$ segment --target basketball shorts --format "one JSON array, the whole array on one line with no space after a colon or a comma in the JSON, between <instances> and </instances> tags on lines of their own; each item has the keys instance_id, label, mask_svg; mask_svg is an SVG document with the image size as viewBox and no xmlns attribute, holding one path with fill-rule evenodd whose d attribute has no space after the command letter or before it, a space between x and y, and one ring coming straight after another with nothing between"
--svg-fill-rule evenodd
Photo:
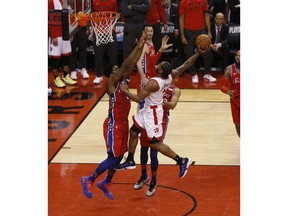
<instances>
[{"instance_id":1,"label":"basketball shorts","mask_svg":"<svg viewBox=\"0 0 288 216\"><path fill-rule=\"evenodd\" d=\"M71 43L70 40L63 40L62 37L58 37L58 45L56 46L54 46L52 42L51 37L49 37L48 46L48 56L51 57L60 58L62 56L67 56L71 55L72 51L71 47Z\"/></svg>"},{"instance_id":2,"label":"basketball shorts","mask_svg":"<svg viewBox=\"0 0 288 216\"><path fill-rule=\"evenodd\" d=\"M140 142L141 146L146 147L151 147L147 136L146 130L142 130L140 134ZM162 137L162 143L164 140L168 125L166 121L164 121L162 122L162 126L164 133L163 133L164 135Z\"/></svg>"},{"instance_id":3,"label":"basketball shorts","mask_svg":"<svg viewBox=\"0 0 288 216\"><path fill-rule=\"evenodd\" d=\"M239 125L240 125L240 99L230 99L230 103L231 109L232 117L234 124Z\"/></svg>"},{"instance_id":4,"label":"basketball shorts","mask_svg":"<svg viewBox=\"0 0 288 216\"><path fill-rule=\"evenodd\" d=\"M103 124L103 134L106 144L107 153L111 152L116 157L118 157L124 155L128 150L128 144L129 126L129 122L128 120L123 122L121 121L113 121L109 118L106 118Z\"/></svg>"},{"instance_id":5,"label":"basketball shorts","mask_svg":"<svg viewBox=\"0 0 288 216\"><path fill-rule=\"evenodd\" d=\"M133 117L133 121L136 126L140 129L145 129L147 134L148 141L151 141L154 136L157 140L161 141L163 136L163 127L162 123L163 117L163 107L162 105L154 106L148 106L146 105L143 109L139 110L137 114Z\"/></svg>"}]
</instances>

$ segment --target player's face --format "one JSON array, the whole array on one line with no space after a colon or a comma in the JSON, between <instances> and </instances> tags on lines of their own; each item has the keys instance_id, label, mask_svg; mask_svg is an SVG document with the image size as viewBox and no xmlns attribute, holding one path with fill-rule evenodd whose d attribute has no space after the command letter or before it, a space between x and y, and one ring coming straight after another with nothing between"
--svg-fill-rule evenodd
<instances>
[{"instance_id":1,"label":"player's face","mask_svg":"<svg viewBox=\"0 0 288 216\"><path fill-rule=\"evenodd\" d=\"M240 52L237 52L235 55L235 62L238 64L240 64Z\"/></svg>"},{"instance_id":2,"label":"player's face","mask_svg":"<svg viewBox=\"0 0 288 216\"><path fill-rule=\"evenodd\" d=\"M158 64L156 69L156 73L160 75L162 72L162 63L161 63L159 64Z\"/></svg>"},{"instance_id":3,"label":"player's face","mask_svg":"<svg viewBox=\"0 0 288 216\"><path fill-rule=\"evenodd\" d=\"M152 39L153 35L153 27L149 26L147 28L146 26L146 31L147 39Z\"/></svg>"}]
</instances>

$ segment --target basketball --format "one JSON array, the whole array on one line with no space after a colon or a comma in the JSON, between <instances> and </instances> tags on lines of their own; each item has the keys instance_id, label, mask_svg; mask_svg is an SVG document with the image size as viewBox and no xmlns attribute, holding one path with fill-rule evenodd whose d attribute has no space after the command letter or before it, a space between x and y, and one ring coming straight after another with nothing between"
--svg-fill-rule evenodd
<instances>
[{"instance_id":1,"label":"basketball","mask_svg":"<svg viewBox=\"0 0 288 216\"><path fill-rule=\"evenodd\" d=\"M210 46L211 42L211 38L206 34L201 34L197 36L196 41L196 46L200 48L201 50L205 50L207 46Z\"/></svg>"}]
</instances>

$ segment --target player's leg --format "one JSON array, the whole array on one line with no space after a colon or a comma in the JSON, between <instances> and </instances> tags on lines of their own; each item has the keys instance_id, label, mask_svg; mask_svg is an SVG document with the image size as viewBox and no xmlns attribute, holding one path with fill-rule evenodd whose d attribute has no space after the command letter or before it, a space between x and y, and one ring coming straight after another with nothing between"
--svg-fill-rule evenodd
<instances>
[{"instance_id":1,"label":"player's leg","mask_svg":"<svg viewBox=\"0 0 288 216\"><path fill-rule=\"evenodd\" d=\"M108 170L105 179L99 182L97 182L97 186L104 194L107 198L113 200L114 198L113 194L111 193L110 188L112 184L112 179L114 175L116 172L113 167L115 166L113 164ZM119 164L123 157L124 156L122 156L115 158L116 165L117 164Z\"/></svg>"},{"instance_id":2,"label":"player's leg","mask_svg":"<svg viewBox=\"0 0 288 216\"><path fill-rule=\"evenodd\" d=\"M195 161L191 162L193 161L189 158L185 158L181 157L174 152L169 146L161 142L160 142L153 138L150 143L152 148L153 148L157 150L162 154L176 161L177 163L180 167L179 177L182 178L185 176L190 165L195 163Z\"/></svg>"},{"instance_id":3,"label":"player's leg","mask_svg":"<svg viewBox=\"0 0 288 216\"><path fill-rule=\"evenodd\" d=\"M152 175L150 183L148 188L146 192L146 195L149 196L153 196L155 192L157 185L157 172L159 163L158 158L158 151L152 148L150 148L150 153L151 165L151 169Z\"/></svg>"},{"instance_id":4,"label":"player's leg","mask_svg":"<svg viewBox=\"0 0 288 216\"><path fill-rule=\"evenodd\" d=\"M141 171L141 175L139 180L138 180L134 186L134 189L137 190L142 188L144 184L148 182L149 180L147 172L148 153L148 151L149 147L143 146L141 144L140 155Z\"/></svg>"},{"instance_id":5,"label":"player's leg","mask_svg":"<svg viewBox=\"0 0 288 216\"><path fill-rule=\"evenodd\" d=\"M125 162L121 164L115 166L114 169L117 170L131 169L135 169L136 167L136 165L134 159L134 154L137 146L138 140L138 135L141 131L134 123L130 129L129 147L129 151L128 156Z\"/></svg>"},{"instance_id":6,"label":"player's leg","mask_svg":"<svg viewBox=\"0 0 288 216\"><path fill-rule=\"evenodd\" d=\"M82 176L81 180L83 192L86 197L91 198L92 198L92 192L91 190L94 183L97 178L103 173L110 168L114 167L117 163L122 160L123 156L118 157L114 157L114 156L110 151L108 154L108 157L100 163L93 173L89 176Z\"/></svg>"}]
</instances>

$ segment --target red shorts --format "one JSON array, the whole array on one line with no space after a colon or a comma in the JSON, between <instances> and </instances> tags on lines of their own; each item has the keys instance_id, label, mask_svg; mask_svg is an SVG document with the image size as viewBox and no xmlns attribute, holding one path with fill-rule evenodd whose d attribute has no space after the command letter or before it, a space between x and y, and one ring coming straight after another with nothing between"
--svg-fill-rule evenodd
<instances>
[{"instance_id":1,"label":"red shorts","mask_svg":"<svg viewBox=\"0 0 288 216\"><path fill-rule=\"evenodd\" d=\"M234 124L239 125L240 125L240 98L238 99L230 99L230 103L232 116Z\"/></svg>"},{"instance_id":2,"label":"red shorts","mask_svg":"<svg viewBox=\"0 0 288 216\"><path fill-rule=\"evenodd\" d=\"M113 122L110 118L106 118L103 124L103 134L106 144L107 153L111 152L116 157L118 157L124 155L126 151L127 153L128 147L129 124L128 120L123 122L121 121L115 121Z\"/></svg>"}]
</instances>

